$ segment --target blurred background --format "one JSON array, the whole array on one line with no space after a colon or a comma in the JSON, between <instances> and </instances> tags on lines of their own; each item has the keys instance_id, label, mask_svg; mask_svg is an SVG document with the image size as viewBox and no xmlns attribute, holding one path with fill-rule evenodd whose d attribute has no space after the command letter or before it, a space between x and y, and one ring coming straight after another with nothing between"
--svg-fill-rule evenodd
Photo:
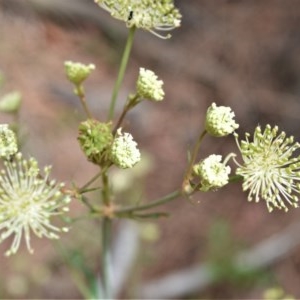
<instances>
[{"instance_id":1,"label":"blurred background","mask_svg":"<svg viewBox=\"0 0 300 300\"><path fill-rule=\"evenodd\" d=\"M177 189L181 183L188 153L202 128L206 109L213 102L231 107L235 113L241 137L247 132L252 133L257 125L278 125L280 129L300 140L300 2L296 0L222 0L177 0L176 4L183 15L182 26L172 32L172 39L162 40L145 31L137 31L132 54L117 106L117 115L121 110L127 95L134 89L139 67L151 68L164 82L166 97L162 103L144 102L130 113L124 125L125 129L131 132L144 152L145 161L139 170L114 175L119 195L116 201L126 201L126 194L131 199L154 200ZM286 213L279 211L268 213L265 203L249 203L239 184L233 184L217 192L195 194L192 204L182 197L159 209L171 213L168 218L131 224L121 222L115 227L116 236L121 236L123 227L135 237L118 245L126 260L126 250L135 254L125 280L125 285L119 289L119 298L151 298L260 299L267 288L279 286L296 298L300 297L300 240L299 210L293 209ZM87 99L95 115L101 120L105 119L121 53L126 39L127 30L123 23L113 19L90 0L0 0L0 70L6 78L0 94L15 90L20 91L23 97L21 120L24 139L23 152L37 158L41 165L53 164L53 177L70 185L75 181L80 187L98 170L88 163L77 144L77 125L85 118L78 100L72 93L73 86L65 79L63 63L67 60L94 63L97 69L86 82ZM84 220L75 224L69 234L63 235L59 245L37 238L33 240L34 255L29 255L24 247L15 257L1 258L0 298L83 299L82 289L78 288L78 282L96 283L90 278L99 272L100 229L98 223ZM225 155L236 148L232 137L220 139L207 137L198 159L213 153ZM73 201L71 215L76 216L85 210L81 205ZM0 244L1 253L8 248L10 240ZM127 188L131 181L135 186L135 193ZM8 121L7 116L0 115L2 123ZM80 275L78 269L84 269L84 276Z\"/></svg>"}]
</instances>

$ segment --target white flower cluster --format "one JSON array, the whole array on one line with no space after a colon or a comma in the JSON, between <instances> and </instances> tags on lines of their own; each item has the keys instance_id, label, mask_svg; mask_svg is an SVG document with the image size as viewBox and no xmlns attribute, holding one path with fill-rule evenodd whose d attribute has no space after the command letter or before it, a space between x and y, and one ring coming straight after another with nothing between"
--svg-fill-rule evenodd
<instances>
[{"instance_id":1,"label":"white flower cluster","mask_svg":"<svg viewBox=\"0 0 300 300\"><path fill-rule=\"evenodd\" d=\"M111 161L117 166L124 169L128 168L132 168L135 164L139 162L141 158L141 155L139 149L137 148L137 144L133 139L132 135L128 133L123 133L121 132L121 128L119 128L117 132L117 134L114 140L111 148L110 157Z\"/></svg>"},{"instance_id":2,"label":"white flower cluster","mask_svg":"<svg viewBox=\"0 0 300 300\"><path fill-rule=\"evenodd\" d=\"M181 20L181 15L178 9L173 5L173 0L159 0L155 1L151 0L94 0L97 4L109 12L111 16L115 18L125 22L128 27L133 27L133 26L147 30L161 38L166 38L160 35L152 29L160 31L168 31L180 26Z\"/></svg>"},{"instance_id":3,"label":"white flower cluster","mask_svg":"<svg viewBox=\"0 0 300 300\"><path fill-rule=\"evenodd\" d=\"M213 104L208 108L206 115L205 128L207 132L211 135L215 137L223 137L228 135L234 132L239 126L235 121L234 119L235 115L233 111L232 111L230 107L221 106L217 106L215 103L211 103Z\"/></svg>"},{"instance_id":4,"label":"white flower cluster","mask_svg":"<svg viewBox=\"0 0 300 300\"><path fill-rule=\"evenodd\" d=\"M193 170L195 175L199 176L200 180L200 191L206 191L215 190L224 186L228 183L229 179L229 175L231 170L229 166L222 162L222 156L213 154L193 166Z\"/></svg>"},{"instance_id":5,"label":"white flower cluster","mask_svg":"<svg viewBox=\"0 0 300 300\"><path fill-rule=\"evenodd\" d=\"M159 101L163 100L164 96L164 92L162 87L163 85L163 81L158 79L158 78L153 71L142 68L140 68L139 72L139 76L137 82L137 94L142 98L143 98L155 101Z\"/></svg>"},{"instance_id":6,"label":"white flower cluster","mask_svg":"<svg viewBox=\"0 0 300 300\"><path fill-rule=\"evenodd\" d=\"M14 157L14 160L6 160L4 163L5 168L0 172L0 242L12 236L13 240L10 248L5 255L15 254L20 246L23 235L29 252L33 252L30 240L31 232L40 237L46 237L51 239L55 239L59 238L58 232L67 231L66 227L60 228L50 223L50 219L54 216L60 215L69 210L66 206L70 201L70 197L63 194L61 191L63 184L58 184L54 181L49 179L51 168L46 166L42 176L36 160L32 158L27 160L22 157L21 153L17 153Z\"/></svg>"},{"instance_id":7,"label":"white flower cluster","mask_svg":"<svg viewBox=\"0 0 300 300\"><path fill-rule=\"evenodd\" d=\"M0 124L0 157L8 157L15 154L18 150L17 142L15 134L10 128L9 130L9 125L7 124Z\"/></svg>"},{"instance_id":8,"label":"white flower cluster","mask_svg":"<svg viewBox=\"0 0 300 300\"><path fill-rule=\"evenodd\" d=\"M257 203L261 198L266 201L267 207L270 212L275 208L287 210L286 202L294 207L298 207L298 201L300 193L300 157L292 157L293 153L300 148L300 143L295 143L293 137L287 137L284 132L278 133L278 126L272 127L268 124L263 131L260 126L256 127L252 141L249 140L250 134L246 134L246 139L240 142L238 140L238 134L235 135L238 146L242 156L243 162L242 164L237 163L238 167L235 173L243 177L243 191L249 190L248 199L250 201L254 199Z\"/></svg>"}]
</instances>

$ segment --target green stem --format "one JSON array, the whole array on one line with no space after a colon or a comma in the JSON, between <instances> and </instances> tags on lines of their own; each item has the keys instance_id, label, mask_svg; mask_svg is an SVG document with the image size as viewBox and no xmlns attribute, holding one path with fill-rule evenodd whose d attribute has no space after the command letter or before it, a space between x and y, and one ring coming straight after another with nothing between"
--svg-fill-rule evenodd
<instances>
[{"instance_id":1,"label":"green stem","mask_svg":"<svg viewBox=\"0 0 300 300\"><path fill-rule=\"evenodd\" d=\"M191 158L189 162L189 164L186 172L184 178L182 186L183 191L185 190L185 186L188 185L189 180L192 172L193 166L198 154L201 143L207 132L208 131L204 130L203 131L200 135L193 150Z\"/></svg>"},{"instance_id":2,"label":"green stem","mask_svg":"<svg viewBox=\"0 0 300 300\"><path fill-rule=\"evenodd\" d=\"M91 119L93 118L91 112L90 112L86 102L86 99L84 89L82 85L77 85L79 86L75 86L75 93L79 98L86 115L87 115L87 117Z\"/></svg>"},{"instance_id":3,"label":"green stem","mask_svg":"<svg viewBox=\"0 0 300 300\"><path fill-rule=\"evenodd\" d=\"M121 125L125 117L129 110L136 106L140 101L139 97L137 94L133 96L128 98L126 105L125 105L121 114L113 130L113 134L115 135L117 131L117 130Z\"/></svg>"},{"instance_id":4,"label":"green stem","mask_svg":"<svg viewBox=\"0 0 300 300\"><path fill-rule=\"evenodd\" d=\"M121 61L119 70L116 82L115 83L114 87L110 104L109 113L109 121L113 119L114 115L115 106L120 87L122 83L127 65L129 58L133 42L135 30L136 29L134 26L130 28L127 40L123 54Z\"/></svg>"},{"instance_id":5,"label":"green stem","mask_svg":"<svg viewBox=\"0 0 300 300\"><path fill-rule=\"evenodd\" d=\"M102 170L99 172L85 184L78 190L78 193L80 193L84 192L87 188L88 187L101 176L103 171Z\"/></svg>"},{"instance_id":6,"label":"green stem","mask_svg":"<svg viewBox=\"0 0 300 300\"><path fill-rule=\"evenodd\" d=\"M238 182L244 179L243 178L243 177L239 175L233 175L229 177L229 182L233 182L231 183L235 182Z\"/></svg>"},{"instance_id":7,"label":"green stem","mask_svg":"<svg viewBox=\"0 0 300 300\"><path fill-rule=\"evenodd\" d=\"M111 262L110 249L110 245L111 229L112 223L111 219L105 217L102 222L102 275L103 281L102 279L103 287L103 299L111 299L112 297L112 292L111 281L112 277L110 273L112 267Z\"/></svg>"},{"instance_id":8,"label":"green stem","mask_svg":"<svg viewBox=\"0 0 300 300\"><path fill-rule=\"evenodd\" d=\"M137 205L130 206L122 208L116 209L115 212L117 215L120 214L124 214L128 213L129 214L137 211L141 211L149 209L169 202L173 200L181 195L181 191L177 190L179 191L175 191L163 197L149 203L137 206Z\"/></svg>"},{"instance_id":9,"label":"green stem","mask_svg":"<svg viewBox=\"0 0 300 300\"><path fill-rule=\"evenodd\" d=\"M102 182L103 186L102 191L102 198L104 205L109 206L110 204L109 181L108 176L106 172L102 173Z\"/></svg>"}]
</instances>

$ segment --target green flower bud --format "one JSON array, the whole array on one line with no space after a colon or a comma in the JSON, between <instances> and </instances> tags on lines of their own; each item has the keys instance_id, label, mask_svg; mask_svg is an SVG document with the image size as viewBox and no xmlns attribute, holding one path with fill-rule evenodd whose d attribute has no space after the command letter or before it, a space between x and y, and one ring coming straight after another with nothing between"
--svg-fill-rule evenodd
<instances>
[{"instance_id":1,"label":"green flower bud","mask_svg":"<svg viewBox=\"0 0 300 300\"><path fill-rule=\"evenodd\" d=\"M102 123L92 119L88 119L88 120L81 123L79 127L79 133L78 140L80 144L81 148L87 157L89 161L90 161L98 165L103 165L106 161L106 150L109 149L113 140L112 128L111 123Z\"/></svg>"},{"instance_id":2,"label":"green flower bud","mask_svg":"<svg viewBox=\"0 0 300 300\"><path fill-rule=\"evenodd\" d=\"M14 132L10 129L8 124L1 124L0 127L0 157L8 157L15 154L18 150L16 137Z\"/></svg>"},{"instance_id":3,"label":"green flower bud","mask_svg":"<svg viewBox=\"0 0 300 300\"><path fill-rule=\"evenodd\" d=\"M232 111L230 107L220 106L218 107L215 103L211 103L213 104L208 108L206 115L205 130L211 135L215 137L221 137L226 136L234 132L239 126L236 122L235 124L234 116L236 115Z\"/></svg>"},{"instance_id":4,"label":"green flower bud","mask_svg":"<svg viewBox=\"0 0 300 300\"><path fill-rule=\"evenodd\" d=\"M138 97L139 95L142 99L143 98L155 101L159 101L163 100L164 96L164 92L162 86L163 86L163 82L162 80L158 80L158 78L153 71L142 68L140 68L139 75L136 86Z\"/></svg>"},{"instance_id":5,"label":"green flower bud","mask_svg":"<svg viewBox=\"0 0 300 300\"><path fill-rule=\"evenodd\" d=\"M19 110L21 103L21 95L19 92L15 91L16 92L12 92L5 95L0 99L0 111L2 112L9 113L13 113Z\"/></svg>"},{"instance_id":6,"label":"green flower bud","mask_svg":"<svg viewBox=\"0 0 300 300\"><path fill-rule=\"evenodd\" d=\"M121 128L119 128L117 132L117 134L114 140L111 148L110 157L111 161L117 166L123 169L130 168L132 168L136 163L140 161L141 157L139 149L137 148L137 144L133 139L132 135L128 133L123 133L121 132Z\"/></svg>"},{"instance_id":7,"label":"green flower bud","mask_svg":"<svg viewBox=\"0 0 300 300\"><path fill-rule=\"evenodd\" d=\"M215 190L224 186L229 182L229 175L231 170L229 166L222 162L222 156L218 155L212 154L194 166L193 169L195 175L200 177L201 184L200 189L202 191L206 191Z\"/></svg>"},{"instance_id":8,"label":"green flower bud","mask_svg":"<svg viewBox=\"0 0 300 300\"><path fill-rule=\"evenodd\" d=\"M86 65L81 63L76 62L76 63L71 61L67 61L64 63L65 67L66 74L68 78L73 84L77 86L81 84L91 73L95 68L95 65L93 64Z\"/></svg>"}]
</instances>

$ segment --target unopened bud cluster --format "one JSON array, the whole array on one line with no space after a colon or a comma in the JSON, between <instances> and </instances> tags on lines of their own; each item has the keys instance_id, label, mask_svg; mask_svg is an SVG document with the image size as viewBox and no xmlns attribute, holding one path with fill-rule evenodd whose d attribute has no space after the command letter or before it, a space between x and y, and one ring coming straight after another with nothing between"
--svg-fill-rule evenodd
<instances>
[{"instance_id":1,"label":"unopened bud cluster","mask_svg":"<svg viewBox=\"0 0 300 300\"><path fill-rule=\"evenodd\" d=\"M95 65L93 64L86 65L78 62L66 61L64 65L65 65L65 69L67 77L73 84L77 86L81 85L83 81L87 79L87 78L95 68Z\"/></svg>"},{"instance_id":2,"label":"unopened bud cluster","mask_svg":"<svg viewBox=\"0 0 300 300\"><path fill-rule=\"evenodd\" d=\"M99 165L103 164L105 160L106 151L110 148L113 140L112 127L111 123L102 123L93 119L89 119L81 123L79 127L79 133L78 140L81 147L87 158L92 162Z\"/></svg>"},{"instance_id":3,"label":"unopened bud cluster","mask_svg":"<svg viewBox=\"0 0 300 300\"><path fill-rule=\"evenodd\" d=\"M133 167L136 163L140 161L140 153L137 147L137 143L133 139L132 135L128 133L122 133L121 128L117 130L115 137L112 132L111 123L103 123L90 119L81 123L79 127L79 135L78 140L83 151L89 160L98 165L102 166L109 166L112 164L124 169Z\"/></svg>"}]
</instances>

